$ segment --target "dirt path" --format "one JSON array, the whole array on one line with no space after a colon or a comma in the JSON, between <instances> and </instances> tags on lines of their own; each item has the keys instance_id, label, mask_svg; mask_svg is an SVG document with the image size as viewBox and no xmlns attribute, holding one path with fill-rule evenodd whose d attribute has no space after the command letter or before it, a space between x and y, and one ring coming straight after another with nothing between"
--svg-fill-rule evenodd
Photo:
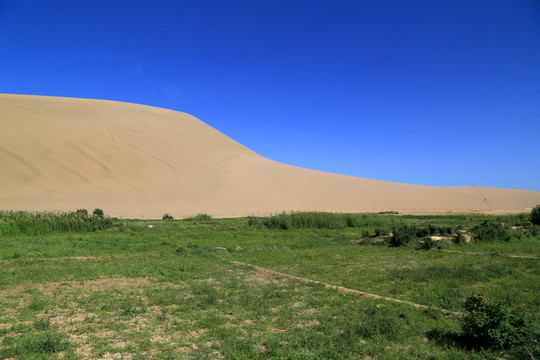
<instances>
[{"instance_id":1,"label":"dirt path","mask_svg":"<svg viewBox=\"0 0 540 360\"><path fill-rule=\"evenodd\" d=\"M234 261L232 261L233 265L246 266L256 269L258 272L280 278L299 282L317 284L323 285L325 288L334 289L344 293L350 293L370 298L406 304L422 310L431 308L428 306L398 299L386 297L340 286L333 285L310 279L294 276L263 268L250 264ZM451 311L443 309L438 309L445 315L449 317L463 314L464 313Z\"/></svg>"},{"instance_id":2,"label":"dirt path","mask_svg":"<svg viewBox=\"0 0 540 360\"><path fill-rule=\"evenodd\" d=\"M467 252L466 251L446 250L438 250L440 251L450 253L456 253L469 255L486 256L499 256L503 257L520 258L525 259L540 260L539 256L537 257L518 255L509 254L491 253Z\"/></svg>"}]
</instances>

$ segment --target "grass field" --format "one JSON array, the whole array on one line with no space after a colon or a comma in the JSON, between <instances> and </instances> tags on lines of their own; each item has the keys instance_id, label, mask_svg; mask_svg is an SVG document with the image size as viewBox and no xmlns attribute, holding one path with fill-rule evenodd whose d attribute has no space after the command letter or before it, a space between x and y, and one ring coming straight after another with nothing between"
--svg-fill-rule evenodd
<instances>
[{"instance_id":1,"label":"grass field","mask_svg":"<svg viewBox=\"0 0 540 360\"><path fill-rule=\"evenodd\" d=\"M382 234L404 224L418 228L462 229L465 235L486 219L516 225L527 220L526 215L500 217L472 216L401 216L390 214L355 216L343 222L331 216L315 215L314 221L285 219L286 226L271 218L214 219L198 216L188 220L139 220L97 219L90 215L76 221L62 219L62 227L50 226L35 214L2 214L0 222L0 359L32 359L53 358L76 359L388 359L495 359L534 358L540 356L537 337L540 323L540 230L512 229L510 241L480 241L459 245L443 239L441 249L420 250L422 238L418 238L404 246L390 247ZM472 347L462 338L461 320L464 299L472 294L479 294L522 312L532 327L530 338L522 346L506 349L484 349ZM425 306L418 307L329 287L325 283Z\"/></svg>"}]
</instances>

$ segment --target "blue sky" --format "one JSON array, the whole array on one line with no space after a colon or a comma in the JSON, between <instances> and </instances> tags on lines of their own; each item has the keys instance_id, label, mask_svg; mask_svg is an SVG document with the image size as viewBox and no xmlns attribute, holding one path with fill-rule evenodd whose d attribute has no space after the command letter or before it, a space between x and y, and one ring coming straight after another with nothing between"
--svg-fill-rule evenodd
<instances>
[{"instance_id":1,"label":"blue sky","mask_svg":"<svg viewBox=\"0 0 540 360\"><path fill-rule=\"evenodd\" d=\"M155 106L188 112L265 157L293 165L336 173L391 181L432 185L479 185L540 191L540 3L536 0L466 0L438 1L428 0L328 1L280 0L146 1L0 0L0 92L118 100Z\"/></svg>"}]
</instances>

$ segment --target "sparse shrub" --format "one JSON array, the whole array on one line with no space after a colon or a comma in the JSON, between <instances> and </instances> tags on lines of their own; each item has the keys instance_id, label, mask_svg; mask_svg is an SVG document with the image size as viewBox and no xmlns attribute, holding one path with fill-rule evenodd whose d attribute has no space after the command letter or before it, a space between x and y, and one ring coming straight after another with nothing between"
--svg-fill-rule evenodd
<instances>
[{"instance_id":1,"label":"sparse shrub","mask_svg":"<svg viewBox=\"0 0 540 360\"><path fill-rule=\"evenodd\" d=\"M102 209L98 208L97 208L93 210L93 215L99 217L103 218L104 217L104 213Z\"/></svg>"},{"instance_id":2,"label":"sparse shrub","mask_svg":"<svg viewBox=\"0 0 540 360\"><path fill-rule=\"evenodd\" d=\"M501 241L499 240L508 241L511 239L511 231L507 228L499 224L495 223L491 221L485 220L483 223L472 228L471 230L475 235L475 239L478 241Z\"/></svg>"},{"instance_id":3,"label":"sparse shrub","mask_svg":"<svg viewBox=\"0 0 540 360\"><path fill-rule=\"evenodd\" d=\"M540 205L537 205L532 209L530 217L531 218L531 222L535 225L540 225Z\"/></svg>"},{"instance_id":4,"label":"sparse shrub","mask_svg":"<svg viewBox=\"0 0 540 360\"><path fill-rule=\"evenodd\" d=\"M471 295L466 300L464 304L464 308L466 312L462 320L462 328L464 339L470 346L484 348L496 348L498 349L507 348L522 344L524 340L533 329L526 321L524 313L510 310L500 302L486 299L482 296L478 295Z\"/></svg>"},{"instance_id":5,"label":"sparse shrub","mask_svg":"<svg viewBox=\"0 0 540 360\"><path fill-rule=\"evenodd\" d=\"M462 232L458 230L452 240L454 244L461 244L465 243L465 237Z\"/></svg>"}]
</instances>

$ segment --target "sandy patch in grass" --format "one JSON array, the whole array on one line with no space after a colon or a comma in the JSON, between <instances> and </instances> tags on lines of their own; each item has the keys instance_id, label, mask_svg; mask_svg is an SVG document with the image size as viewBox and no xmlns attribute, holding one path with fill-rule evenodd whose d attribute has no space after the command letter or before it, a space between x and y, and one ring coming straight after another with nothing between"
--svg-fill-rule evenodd
<instances>
[{"instance_id":1,"label":"sandy patch in grass","mask_svg":"<svg viewBox=\"0 0 540 360\"><path fill-rule=\"evenodd\" d=\"M300 315L305 316L309 316L313 315L318 312L316 309L311 308L309 309L305 309L301 311L300 310Z\"/></svg>"}]
</instances>

